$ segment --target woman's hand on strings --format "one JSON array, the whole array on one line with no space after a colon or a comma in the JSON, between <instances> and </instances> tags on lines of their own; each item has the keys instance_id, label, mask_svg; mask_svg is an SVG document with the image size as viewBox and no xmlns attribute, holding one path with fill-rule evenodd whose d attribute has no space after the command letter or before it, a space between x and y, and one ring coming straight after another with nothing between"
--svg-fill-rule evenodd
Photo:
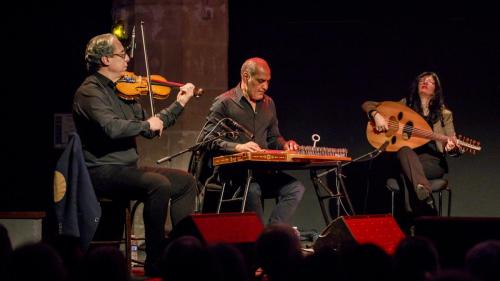
<instances>
[{"instance_id":1,"label":"woman's hand on strings","mask_svg":"<svg viewBox=\"0 0 500 281\"><path fill-rule=\"evenodd\" d=\"M375 127L376 131L381 132L387 131L389 129L388 124L384 116L376 111L375 111L372 116L375 123Z\"/></svg>"}]
</instances>

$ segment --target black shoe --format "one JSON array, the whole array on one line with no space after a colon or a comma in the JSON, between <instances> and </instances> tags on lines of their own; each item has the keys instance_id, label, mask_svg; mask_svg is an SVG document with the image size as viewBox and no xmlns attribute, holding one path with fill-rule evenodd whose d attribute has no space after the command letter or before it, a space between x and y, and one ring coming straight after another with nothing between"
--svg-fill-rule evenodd
<instances>
[{"instance_id":1,"label":"black shoe","mask_svg":"<svg viewBox=\"0 0 500 281\"><path fill-rule=\"evenodd\" d=\"M162 272L161 271L161 267L162 253L163 253L165 249L172 240L172 239L168 238L164 238L159 247L160 251L155 253L149 253L150 255L146 255L146 258L144 266L144 271L146 276L151 277L160 277Z\"/></svg>"},{"instance_id":2,"label":"black shoe","mask_svg":"<svg viewBox=\"0 0 500 281\"><path fill-rule=\"evenodd\" d=\"M420 210L421 215L426 216L437 216L438 214L437 210L435 206L434 200L432 196L429 196L426 200L422 202L421 206L421 212Z\"/></svg>"},{"instance_id":3,"label":"black shoe","mask_svg":"<svg viewBox=\"0 0 500 281\"><path fill-rule=\"evenodd\" d=\"M433 197L431 196L429 196L425 201L429 208L433 210L437 210L436 209Z\"/></svg>"},{"instance_id":4,"label":"black shoe","mask_svg":"<svg viewBox=\"0 0 500 281\"><path fill-rule=\"evenodd\" d=\"M427 199L431 196L429 192L422 184L418 184L416 190L416 194L418 199L422 201Z\"/></svg>"}]
</instances>

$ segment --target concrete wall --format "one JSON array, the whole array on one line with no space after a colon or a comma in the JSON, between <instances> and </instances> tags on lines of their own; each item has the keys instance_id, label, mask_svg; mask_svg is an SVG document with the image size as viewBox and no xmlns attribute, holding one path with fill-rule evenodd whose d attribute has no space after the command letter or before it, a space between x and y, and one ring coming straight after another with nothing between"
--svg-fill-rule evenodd
<instances>
[{"instance_id":1,"label":"concrete wall","mask_svg":"<svg viewBox=\"0 0 500 281\"><path fill-rule=\"evenodd\" d=\"M198 98L193 98L187 106L175 125L167 129L161 137L152 140L137 138L141 157L139 165L157 165L156 161L165 157L173 155L184 150L193 145L204 123L213 98L227 89L228 41L228 19L227 0L205 1L188 0L184 1L141 0L131 1L124 1L114 1L113 17L114 21L122 20L130 26L136 25L136 37L137 47L134 52L134 57L130 64L129 70L139 75L146 76L146 64L141 27L142 20L150 74L160 75L171 81L184 83L191 82L196 86L204 89L204 94ZM192 153L188 152L175 157L171 161L160 164L161 166L186 170ZM154 100L155 113L176 100L177 90L173 89L171 93L166 100ZM142 216L142 204L136 214L135 232L141 235L143 231ZM141 102L145 108L150 109L150 100L146 97L142 97ZM170 221L165 227L170 228Z\"/></svg>"},{"instance_id":2,"label":"concrete wall","mask_svg":"<svg viewBox=\"0 0 500 281\"><path fill-rule=\"evenodd\" d=\"M133 71L138 75L146 76L146 67L140 21L144 22L143 26L146 49L150 74L158 74L170 81L185 83L190 82L204 89L204 93L200 98L192 99L175 125L167 130L165 135L152 141L142 139L138 139L142 157L139 163L143 165L153 165L155 161L168 155L176 153L193 144L198 132L204 123L206 114L214 97L227 89L227 68L228 26L227 1L223 0L213 1L180 1L139 0L135 1L114 1L113 19L127 21L130 26L135 24L137 46L129 70ZM173 90L166 100L154 100L156 112L175 101L177 91ZM186 169L188 158L183 155L182 160L171 163L166 163L167 166ZM146 108L150 108L149 98L145 97L141 101Z\"/></svg>"}]
</instances>

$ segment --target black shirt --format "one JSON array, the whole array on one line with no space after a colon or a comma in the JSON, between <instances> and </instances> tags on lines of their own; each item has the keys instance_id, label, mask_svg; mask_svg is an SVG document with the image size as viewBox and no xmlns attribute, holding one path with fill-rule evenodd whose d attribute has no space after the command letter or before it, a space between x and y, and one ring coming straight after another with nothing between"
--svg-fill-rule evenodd
<instances>
[{"instance_id":1,"label":"black shirt","mask_svg":"<svg viewBox=\"0 0 500 281\"><path fill-rule=\"evenodd\" d=\"M210 111L208 118L208 123L203 130L205 139L210 137L208 134L214 127L217 121L227 117L231 118L254 134L254 140L262 149L277 149L281 150L284 148L285 140L281 135L279 131L276 110L274 102L268 95L264 95L263 99L257 102L255 112L249 102L243 95L239 83L236 87L216 97ZM252 141L243 134L240 134L236 140L226 139L213 142L209 147L213 150L219 150L225 152L235 152L235 145Z\"/></svg>"},{"instance_id":2,"label":"black shirt","mask_svg":"<svg viewBox=\"0 0 500 281\"><path fill-rule=\"evenodd\" d=\"M432 140L420 147L415 148L414 150L417 154L421 154L425 153L433 156L437 158L444 158L444 154L440 152L439 151L436 144L436 141ZM427 116L421 115L428 125L432 128L434 122L432 122L430 115Z\"/></svg>"},{"instance_id":3,"label":"black shirt","mask_svg":"<svg viewBox=\"0 0 500 281\"><path fill-rule=\"evenodd\" d=\"M90 167L108 164L127 165L137 165L138 157L135 137L139 135L150 138L156 135L149 130L148 116L138 101L121 99L115 92L115 83L97 72L89 76L85 80L77 90L73 102L73 117L77 131L80 136L86 164ZM183 106L176 102L168 108L160 111L159 116L164 123L165 128L174 124L177 117L182 112Z\"/></svg>"}]
</instances>

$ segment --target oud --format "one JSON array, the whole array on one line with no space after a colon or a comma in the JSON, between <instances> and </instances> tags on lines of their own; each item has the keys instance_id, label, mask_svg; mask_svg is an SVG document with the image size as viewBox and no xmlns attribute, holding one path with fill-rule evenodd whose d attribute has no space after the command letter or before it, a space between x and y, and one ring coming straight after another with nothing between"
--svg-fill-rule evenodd
<instances>
[{"instance_id":1,"label":"oud","mask_svg":"<svg viewBox=\"0 0 500 281\"><path fill-rule=\"evenodd\" d=\"M385 118L388 124L389 129L386 131L377 131L373 120L368 122L366 130L367 138L370 144L374 147L380 147L387 142L388 144L386 150L391 152L398 151L402 146L407 146L413 149L423 145L432 140L446 143L451 137L445 135L434 133L432 129L423 117L408 107L398 102L386 101L377 106L377 112ZM481 151L480 142L460 135L456 140L456 144L460 146L462 150L474 154Z\"/></svg>"}]
</instances>

